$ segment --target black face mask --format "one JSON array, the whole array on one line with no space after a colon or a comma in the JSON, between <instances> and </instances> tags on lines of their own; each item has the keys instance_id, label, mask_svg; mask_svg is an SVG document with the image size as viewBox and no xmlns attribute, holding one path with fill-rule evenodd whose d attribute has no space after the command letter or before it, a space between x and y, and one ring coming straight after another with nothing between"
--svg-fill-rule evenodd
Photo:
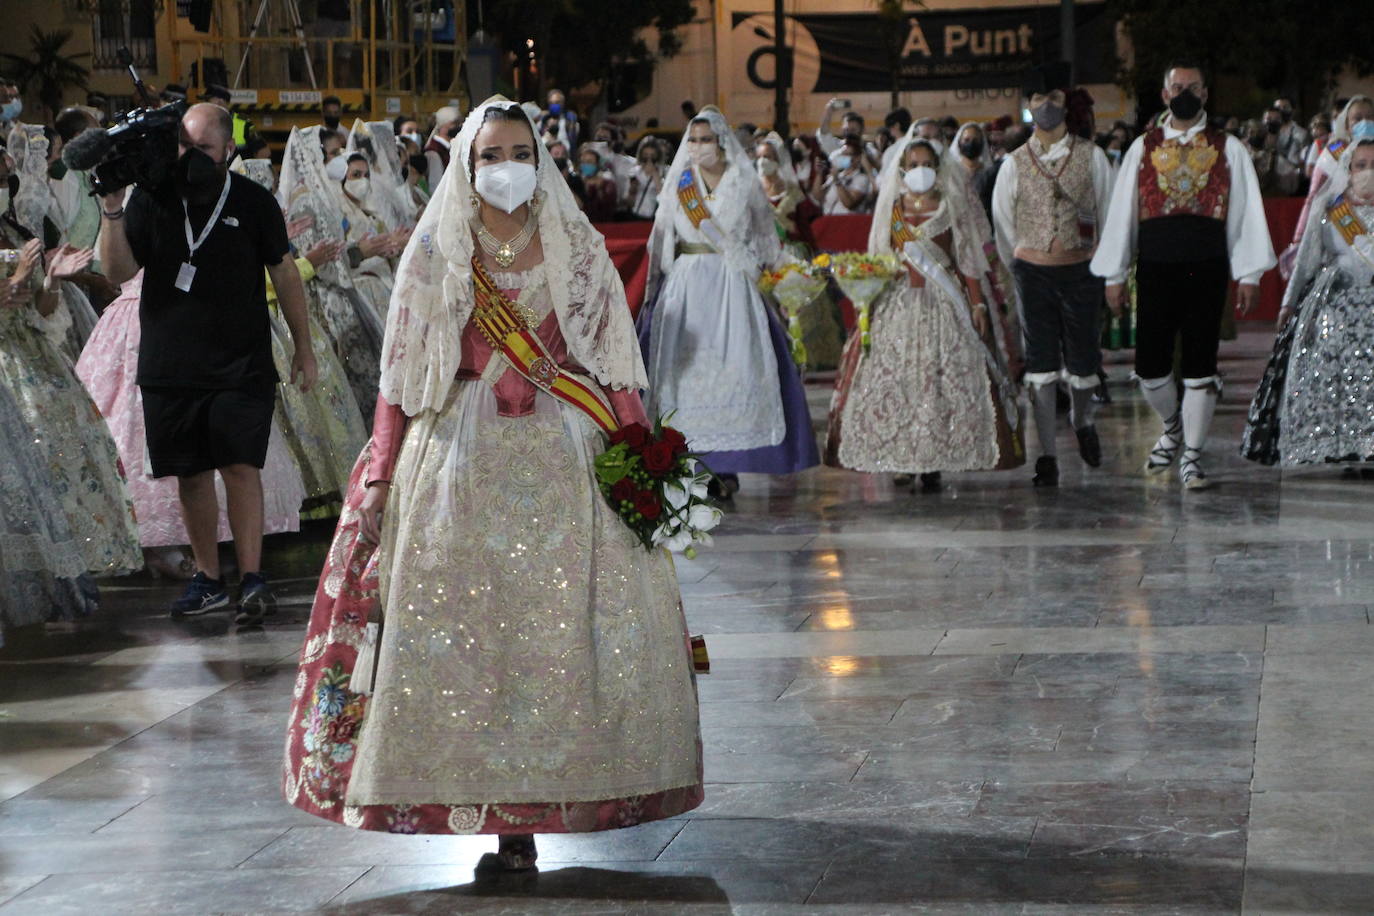
<instances>
[{"instance_id":1,"label":"black face mask","mask_svg":"<svg viewBox=\"0 0 1374 916\"><path fill-rule=\"evenodd\" d=\"M1169 101L1169 109L1173 115L1183 121L1189 121L1196 117L1202 108L1202 99L1190 90L1184 90Z\"/></svg>"},{"instance_id":2,"label":"black face mask","mask_svg":"<svg viewBox=\"0 0 1374 916\"><path fill-rule=\"evenodd\" d=\"M222 187L226 168L199 149L191 148L181 155L178 161L175 177L178 188L189 202L207 202L215 199Z\"/></svg>"},{"instance_id":3,"label":"black face mask","mask_svg":"<svg viewBox=\"0 0 1374 916\"><path fill-rule=\"evenodd\" d=\"M1281 128L1281 122L1274 120L1265 122L1266 130L1271 134L1278 134Z\"/></svg>"},{"instance_id":4,"label":"black face mask","mask_svg":"<svg viewBox=\"0 0 1374 916\"><path fill-rule=\"evenodd\" d=\"M1279 112L1280 118L1283 123L1286 123L1292 120L1292 112L1290 111L1280 109Z\"/></svg>"},{"instance_id":5,"label":"black face mask","mask_svg":"<svg viewBox=\"0 0 1374 916\"><path fill-rule=\"evenodd\" d=\"M420 176L424 176L427 170L427 158L422 154L415 154L408 157L408 161L410 169Z\"/></svg>"},{"instance_id":6,"label":"black face mask","mask_svg":"<svg viewBox=\"0 0 1374 916\"><path fill-rule=\"evenodd\" d=\"M340 124L340 117L336 116L326 115L323 117L324 125L331 130L336 130Z\"/></svg>"},{"instance_id":7,"label":"black face mask","mask_svg":"<svg viewBox=\"0 0 1374 916\"><path fill-rule=\"evenodd\" d=\"M566 157L555 157L553 161L558 171L563 172L567 172L568 161Z\"/></svg>"},{"instance_id":8,"label":"black face mask","mask_svg":"<svg viewBox=\"0 0 1374 916\"><path fill-rule=\"evenodd\" d=\"M1256 134L1258 135L1252 135L1249 140L1251 147L1257 150L1261 150L1264 148L1266 141L1265 136Z\"/></svg>"},{"instance_id":9,"label":"black face mask","mask_svg":"<svg viewBox=\"0 0 1374 916\"><path fill-rule=\"evenodd\" d=\"M960 153L967 159L976 159L981 156L984 146L982 139L972 139L959 144Z\"/></svg>"}]
</instances>

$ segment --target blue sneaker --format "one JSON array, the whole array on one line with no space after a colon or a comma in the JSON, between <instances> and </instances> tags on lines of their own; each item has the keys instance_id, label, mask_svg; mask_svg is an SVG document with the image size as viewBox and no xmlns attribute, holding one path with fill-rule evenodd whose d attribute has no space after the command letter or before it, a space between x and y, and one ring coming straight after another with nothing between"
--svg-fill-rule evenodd
<instances>
[{"instance_id":1,"label":"blue sneaker","mask_svg":"<svg viewBox=\"0 0 1374 916\"><path fill-rule=\"evenodd\" d=\"M198 572L187 584L183 595L172 604L170 612L172 617L197 616L225 607L229 604L229 597L221 580L211 579L203 572Z\"/></svg>"},{"instance_id":2,"label":"blue sneaker","mask_svg":"<svg viewBox=\"0 0 1374 916\"><path fill-rule=\"evenodd\" d=\"M251 626L260 624L265 616L275 613L275 599L264 576L259 573L247 573L242 577L240 598L235 623L240 626Z\"/></svg>"}]
</instances>

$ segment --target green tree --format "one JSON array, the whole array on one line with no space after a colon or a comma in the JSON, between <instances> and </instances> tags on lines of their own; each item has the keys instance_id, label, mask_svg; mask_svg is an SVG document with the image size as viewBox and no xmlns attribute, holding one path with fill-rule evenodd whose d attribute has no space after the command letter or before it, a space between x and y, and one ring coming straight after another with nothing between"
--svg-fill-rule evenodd
<instances>
[{"instance_id":1,"label":"green tree","mask_svg":"<svg viewBox=\"0 0 1374 916\"><path fill-rule=\"evenodd\" d=\"M482 6L483 22L476 21L476 4L469 4L471 32L480 27L501 37L502 46L524 66L531 49L527 42L532 39L535 58L539 62L538 87L526 93L542 102L543 91L556 86L565 90L597 83L604 95L608 78L616 65L640 62L648 63L677 54L682 42L676 30L692 21L694 12L693 0L636 0L631 4L616 0L488 0ZM658 34L658 52L651 51L640 31L654 28Z\"/></svg>"},{"instance_id":2,"label":"green tree","mask_svg":"<svg viewBox=\"0 0 1374 916\"><path fill-rule=\"evenodd\" d=\"M1212 75L1236 77L1271 99L1278 92L1294 96L1300 109L1311 113L1331 86L1335 76L1344 66L1366 76L1374 67L1368 4L1346 0L1211 0L1108 0L1109 11L1121 21L1133 47L1133 61L1118 74L1121 86L1136 93L1146 109L1157 106L1163 72L1171 60L1182 57L1197 59ZM1213 112L1246 113L1254 98L1217 98L1213 88Z\"/></svg>"},{"instance_id":3,"label":"green tree","mask_svg":"<svg viewBox=\"0 0 1374 916\"><path fill-rule=\"evenodd\" d=\"M73 35L71 30L61 29L45 33L35 24L31 29L30 51L26 54L4 53L5 69L24 93L34 86L39 100L47 110L49 121L61 110L66 89L87 89L90 70L75 61L90 56L89 52L66 55L64 48Z\"/></svg>"}]
</instances>

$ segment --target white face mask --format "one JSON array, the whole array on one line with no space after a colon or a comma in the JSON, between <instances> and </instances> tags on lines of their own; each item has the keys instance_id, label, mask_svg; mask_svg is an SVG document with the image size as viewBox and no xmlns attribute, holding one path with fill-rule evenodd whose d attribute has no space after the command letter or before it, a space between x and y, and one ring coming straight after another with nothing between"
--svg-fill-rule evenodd
<instances>
[{"instance_id":1,"label":"white face mask","mask_svg":"<svg viewBox=\"0 0 1374 916\"><path fill-rule=\"evenodd\" d=\"M509 214L532 198L537 186L537 173L534 165L509 160L477 168L475 175L475 189L487 203Z\"/></svg>"},{"instance_id":2,"label":"white face mask","mask_svg":"<svg viewBox=\"0 0 1374 916\"><path fill-rule=\"evenodd\" d=\"M695 165L704 168L713 168L720 160L720 150L718 144L708 143L689 143L688 148L689 157Z\"/></svg>"},{"instance_id":3,"label":"white face mask","mask_svg":"<svg viewBox=\"0 0 1374 916\"><path fill-rule=\"evenodd\" d=\"M403 139L407 139L415 143L417 147L423 147L424 143L421 136L418 132L412 132L401 135Z\"/></svg>"},{"instance_id":4,"label":"white face mask","mask_svg":"<svg viewBox=\"0 0 1374 916\"><path fill-rule=\"evenodd\" d=\"M365 200L370 192L370 178L366 176L362 176L346 180L343 184L345 191L356 200L361 201Z\"/></svg>"},{"instance_id":5,"label":"white face mask","mask_svg":"<svg viewBox=\"0 0 1374 916\"><path fill-rule=\"evenodd\" d=\"M773 177L778 173L779 167L778 163L770 159L762 157L756 160L756 167L760 175L764 177Z\"/></svg>"},{"instance_id":6,"label":"white face mask","mask_svg":"<svg viewBox=\"0 0 1374 916\"><path fill-rule=\"evenodd\" d=\"M926 193L934 187L937 179L937 174L935 169L929 166L917 166L906 171L903 176L903 183L912 192L918 194Z\"/></svg>"}]
</instances>

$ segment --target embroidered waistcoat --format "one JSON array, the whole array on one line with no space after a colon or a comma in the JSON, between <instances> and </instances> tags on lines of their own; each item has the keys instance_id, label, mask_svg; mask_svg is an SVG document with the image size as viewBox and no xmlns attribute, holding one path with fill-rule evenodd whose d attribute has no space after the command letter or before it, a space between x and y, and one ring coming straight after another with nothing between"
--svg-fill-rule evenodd
<instances>
[{"instance_id":1,"label":"embroidered waistcoat","mask_svg":"<svg viewBox=\"0 0 1374 916\"><path fill-rule=\"evenodd\" d=\"M1146 133L1138 176L1139 218L1142 222L1154 218L1183 215L1199 216L1224 221L1227 216L1231 174L1225 150L1227 134L1207 127L1193 136L1189 142L1181 142L1181 137L1165 140L1163 127L1157 127Z\"/></svg>"}]
</instances>

